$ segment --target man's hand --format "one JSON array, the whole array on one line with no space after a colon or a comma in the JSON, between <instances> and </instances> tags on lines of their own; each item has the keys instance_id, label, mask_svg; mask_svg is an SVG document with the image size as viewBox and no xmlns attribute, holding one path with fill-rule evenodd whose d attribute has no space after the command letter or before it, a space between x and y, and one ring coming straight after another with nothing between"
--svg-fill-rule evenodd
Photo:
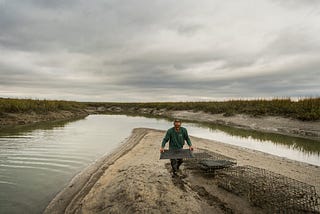
<instances>
[{"instance_id":1,"label":"man's hand","mask_svg":"<svg viewBox=\"0 0 320 214\"><path fill-rule=\"evenodd\" d=\"M160 149L160 153L164 152L164 148L161 147Z\"/></svg>"},{"instance_id":2,"label":"man's hand","mask_svg":"<svg viewBox=\"0 0 320 214\"><path fill-rule=\"evenodd\" d=\"M195 149L191 146L189 146L189 150L192 151Z\"/></svg>"}]
</instances>

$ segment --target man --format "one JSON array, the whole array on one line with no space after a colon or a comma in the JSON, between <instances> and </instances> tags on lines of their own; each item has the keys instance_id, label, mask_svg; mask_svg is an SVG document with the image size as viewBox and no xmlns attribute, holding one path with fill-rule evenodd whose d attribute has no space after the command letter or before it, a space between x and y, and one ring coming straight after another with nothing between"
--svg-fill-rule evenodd
<instances>
[{"instance_id":1,"label":"man","mask_svg":"<svg viewBox=\"0 0 320 214\"><path fill-rule=\"evenodd\" d=\"M164 148L166 143L169 141L169 150L182 149L184 145L185 141L186 141L189 147L190 151L194 151L193 150L192 144L188 135L187 129L183 127L181 127L181 120L175 118L174 123L174 127L171 128L167 130L165 137L163 139L162 144L160 150L160 152L164 152ZM173 177L175 177L178 170L183 161L181 160L183 159L170 159L171 164L173 172Z\"/></svg>"}]
</instances>

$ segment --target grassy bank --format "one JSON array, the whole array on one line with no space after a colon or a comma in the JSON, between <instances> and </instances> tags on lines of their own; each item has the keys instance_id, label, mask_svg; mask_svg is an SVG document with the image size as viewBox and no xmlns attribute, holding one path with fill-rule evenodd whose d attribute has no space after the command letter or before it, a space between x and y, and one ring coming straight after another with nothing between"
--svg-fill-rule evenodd
<instances>
[{"instance_id":1,"label":"grassy bank","mask_svg":"<svg viewBox=\"0 0 320 214\"><path fill-rule=\"evenodd\" d=\"M293 101L289 99L279 99L265 100L261 99L257 100L239 100L221 101L199 102L162 102L140 103L85 103L89 106L99 106L103 105L107 108L114 107L120 107L125 111L127 110L147 108L173 110L185 110L202 111L213 114L223 114L226 116L231 116L235 114L246 114L256 116L280 116L294 118L301 120L311 121L320 120L320 98L308 98L306 99L302 99L298 101Z\"/></svg>"},{"instance_id":2,"label":"grassy bank","mask_svg":"<svg viewBox=\"0 0 320 214\"><path fill-rule=\"evenodd\" d=\"M69 101L47 100L18 99L0 98L0 113L21 113L28 112L45 113L63 110L72 111L82 110L88 107L99 107L104 106L105 108L116 107L121 108L123 112L137 110L145 108L149 108L159 110L163 109L168 110L183 110L202 111L213 114L223 114L226 116L231 116L235 114L244 114L256 116L280 116L294 118L301 120L311 121L320 120L320 98L312 98L302 99L298 101L293 101L289 99L279 99L265 100L261 99L257 100L239 100L221 101L199 102L160 102L138 103L126 103L104 102L81 102Z\"/></svg>"},{"instance_id":3,"label":"grassy bank","mask_svg":"<svg viewBox=\"0 0 320 214\"><path fill-rule=\"evenodd\" d=\"M74 111L78 110L83 109L87 106L83 103L71 101L46 100L21 99L0 98L0 113L27 113L33 111L31 112L41 113L54 112L63 110L70 111Z\"/></svg>"},{"instance_id":4,"label":"grassy bank","mask_svg":"<svg viewBox=\"0 0 320 214\"><path fill-rule=\"evenodd\" d=\"M0 98L0 130L9 130L13 128L16 129L26 126L30 126L43 125L48 122L56 122L67 121L82 118L89 114L84 110L86 105L82 103L70 101L44 100L18 99Z\"/></svg>"}]
</instances>

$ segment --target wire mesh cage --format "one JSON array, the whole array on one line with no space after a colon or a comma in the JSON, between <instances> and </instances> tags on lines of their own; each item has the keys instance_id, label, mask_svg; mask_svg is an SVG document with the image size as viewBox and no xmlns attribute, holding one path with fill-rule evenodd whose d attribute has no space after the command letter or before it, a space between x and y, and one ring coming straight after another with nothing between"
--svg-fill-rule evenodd
<instances>
[{"instance_id":1,"label":"wire mesh cage","mask_svg":"<svg viewBox=\"0 0 320 214\"><path fill-rule=\"evenodd\" d=\"M218 153L203 149L196 149L193 153L193 158L187 159L184 160L186 168L188 169L195 170L200 170L204 171L208 173L214 173L216 169L220 169L227 168L236 164L236 159L231 158Z\"/></svg>"},{"instance_id":2,"label":"wire mesh cage","mask_svg":"<svg viewBox=\"0 0 320 214\"><path fill-rule=\"evenodd\" d=\"M251 204L262 208L268 212L266 213L320 213L319 207L320 199L316 192L315 187L313 186L299 181L264 169L258 168L251 166L236 166L238 167L233 167L219 171L217 178L218 186L238 195L246 196Z\"/></svg>"}]
</instances>

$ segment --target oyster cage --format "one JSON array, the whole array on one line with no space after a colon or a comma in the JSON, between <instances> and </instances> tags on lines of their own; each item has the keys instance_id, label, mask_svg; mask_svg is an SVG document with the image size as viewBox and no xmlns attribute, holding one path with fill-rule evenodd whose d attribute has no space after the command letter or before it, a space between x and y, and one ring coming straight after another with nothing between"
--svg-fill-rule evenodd
<instances>
[{"instance_id":1,"label":"oyster cage","mask_svg":"<svg viewBox=\"0 0 320 214\"><path fill-rule=\"evenodd\" d=\"M213 173L218 169L222 169L230 167L237 164L237 160L208 150L202 149L197 149L193 151L193 158L188 159L184 159L185 167L190 170L200 170L204 171L208 173Z\"/></svg>"},{"instance_id":2,"label":"oyster cage","mask_svg":"<svg viewBox=\"0 0 320 214\"><path fill-rule=\"evenodd\" d=\"M250 166L238 166L236 167L232 167L219 171L217 178L218 186L238 195L246 196L250 203L254 206L260 207L268 213L320 213L320 199L316 192L315 187L313 186L279 174L263 169Z\"/></svg>"}]
</instances>

